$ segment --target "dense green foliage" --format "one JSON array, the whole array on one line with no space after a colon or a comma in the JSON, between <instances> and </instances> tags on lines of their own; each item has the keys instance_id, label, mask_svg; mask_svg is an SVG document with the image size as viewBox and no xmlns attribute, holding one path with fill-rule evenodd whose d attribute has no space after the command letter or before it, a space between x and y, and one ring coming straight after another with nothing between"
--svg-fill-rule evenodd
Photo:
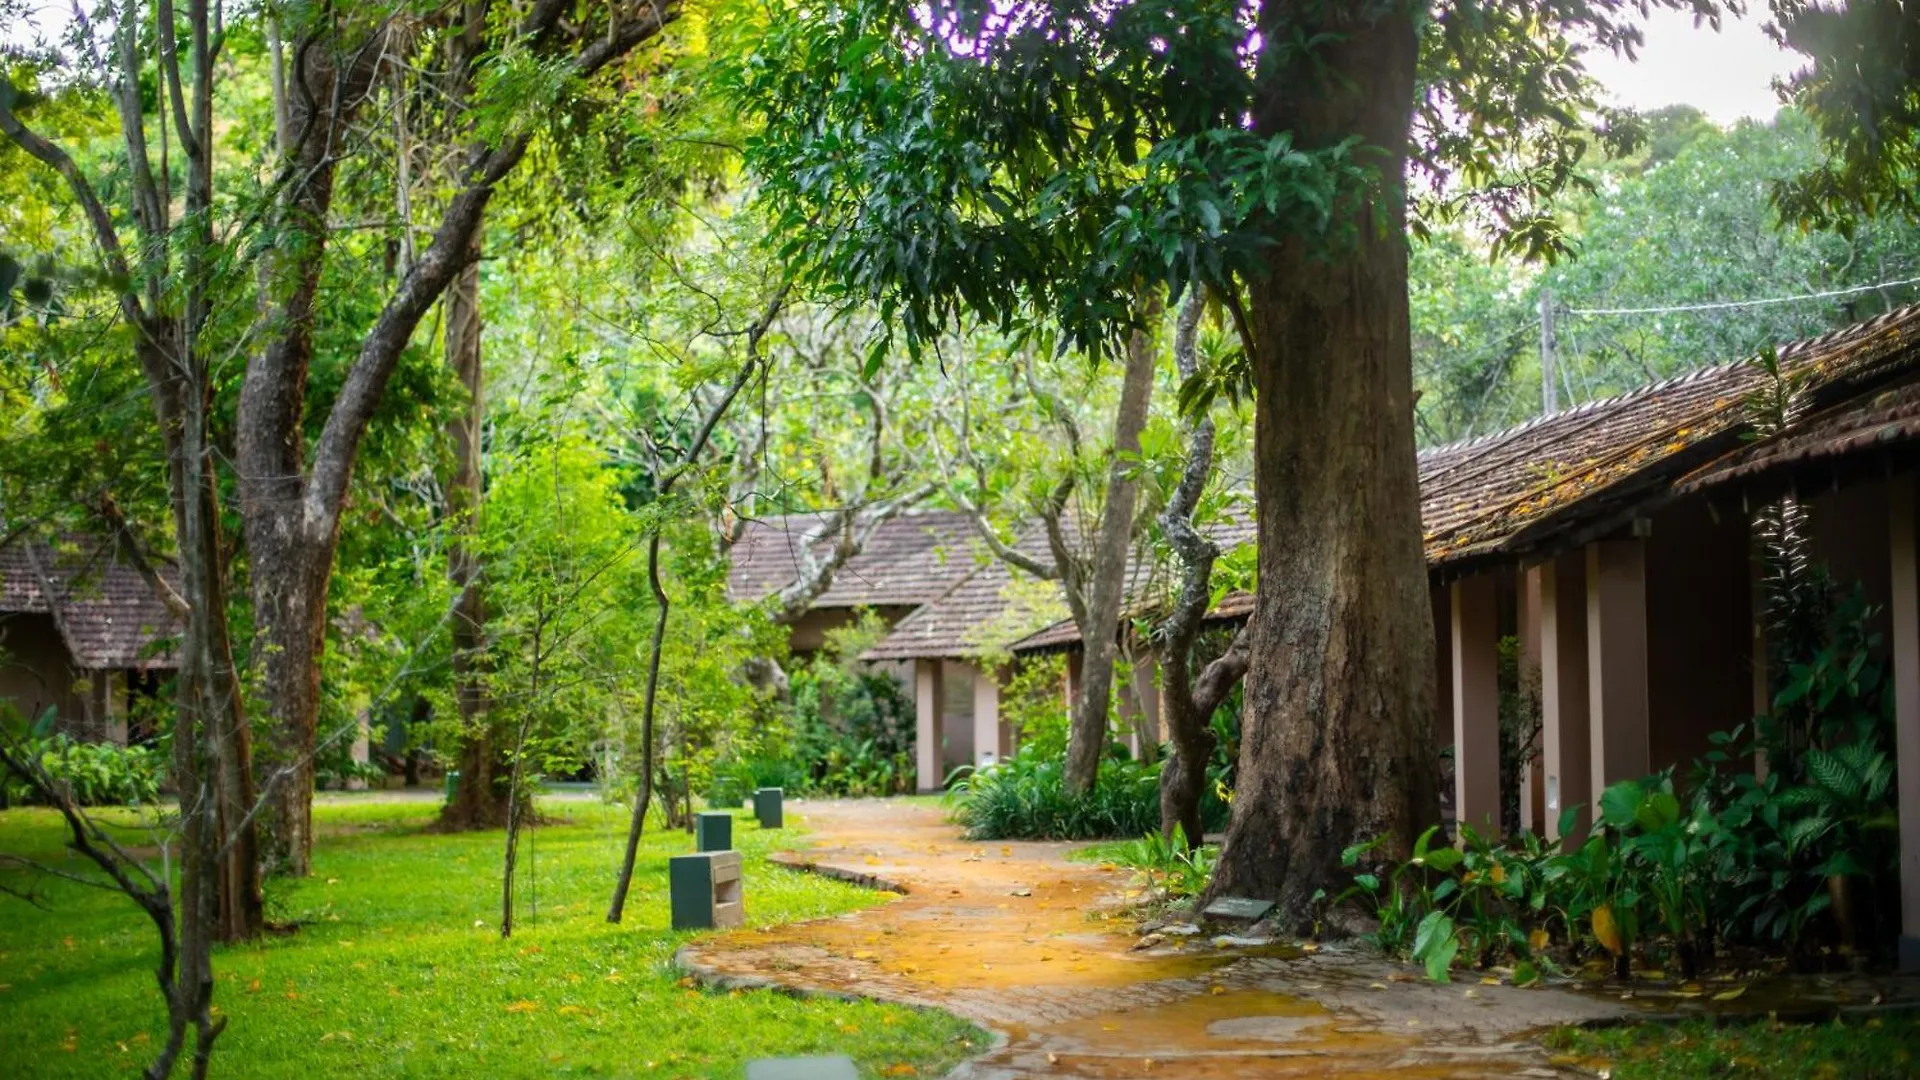
<instances>
[{"instance_id":1,"label":"dense green foliage","mask_svg":"<svg viewBox=\"0 0 1920 1080\"><path fill-rule=\"evenodd\" d=\"M25 753L37 759L55 781L63 785L75 801L84 806L146 806L157 800L168 769L165 748L145 745L122 746L110 743L79 742L57 733L50 736L26 740ZM0 805L16 805L30 800L31 790L8 773L0 772Z\"/></svg>"},{"instance_id":2,"label":"dense green foliage","mask_svg":"<svg viewBox=\"0 0 1920 1080\"><path fill-rule=\"evenodd\" d=\"M1748 945L1803 965L1816 964L1821 948L1874 955L1888 949L1895 929L1893 885L1897 878L1890 704L1867 626L1871 616L1853 589L1826 610L1813 646L1784 667L1771 712L1757 721L1757 738L1745 727L1712 736L1714 747L1682 781L1671 768L1647 779L1617 782L1599 796L1593 833L1568 851L1529 835L1505 844L1462 826L1460 848L1439 845L1429 830L1408 862L1364 869L1337 902L1362 897L1378 921L1381 945L1425 964L1431 977L1443 979L1456 959L1480 968L1511 960L1522 983L1544 970L1605 956L1624 975L1635 957L1694 977L1716 954ZM1372 845L1348 850L1348 865L1373 864ZM1572 827L1577 807L1562 812L1561 833ZM1762 775L1750 766L1763 751L1769 767Z\"/></svg>"},{"instance_id":3,"label":"dense green foliage","mask_svg":"<svg viewBox=\"0 0 1920 1080\"><path fill-rule=\"evenodd\" d=\"M1218 853L1217 845L1192 845L1177 826L1170 840L1155 830L1138 839L1095 844L1074 852L1071 857L1077 860L1107 863L1131 869L1155 900L1177 901L1190 899L1202 893L1209 882Z\"/></svg>"},{"instance_id":4,"label":"dense green foliage","mask_svg":"<svg viewBox=\"0 0 1920 1080\"><path fill-rule=\"evenodd\" d=\"M1028 746L1018 752L994 767L965 774L953 783L949 795L954 818L972 839L1029 839L1074 840L1128 838L1159 831L1159 765L1142 764L1118 752L1101 761L1099 781L1086 796L1074 796L1065 788L1064 761L1059 755L1047 756ZM1215 791L1202 801L1202 815L1207 828L1216 828L1225 822L1226 805Z\"/></svg>"},{"instance_id":5,"label":"dense green foliage","mask_svg":"<svg viewBox=\"0 0 1920 1080\"><path fill-rule=\"evenodd\" d=\"M685 834L669 831L649 837L627 922L615 928L602 920L605 879L618 847L619 813L584 801L542 802L545 821L523 840L524 887L538 896L510 941L495 934L499 832L449 837L428 832L433 803L351 799L317 806L321 835L313 878L273 885L271 908L297 932L221 952L215 1003L230 1021L216 1075L247 1078L370 1075L423 1077L738 1076L750 1057L847 1052L871 1075L905 1064L933 1076L982 1043L981 1034L941 1013L864 1002L804 1000L769 992L706 992L686 986L669 959L690 935L668 931L666 857L688 849ZM153 936L142 915L118 895L41 878L38 886L50 912L17 903L0 922L0 993L8 1021L0 1030L0 1054L10 1078L94 1078L140 1067L163 1032L152 984ZM876 894L773 866L763 856L797 834L761 832L742 819L733 834L745 858L749 925L834 915L878 902ZM68 868L60 827L49 811L0 811L0 846ZM129 843L146 843L138 818L116 813L114 835ZM0 882L24 886L24 872L0 867Z\"/></svg>"},{"instance_id":6,"label":"dense green foliage","mask_svg":"<svg viewBox=\"0 0 1920 1080\"><path fill-rule=\"evenodd\" d=\"M1824 332L1920 297L1920 223L1898 218L1862 219L1845 233L1836 228L1778 229L1769 186L1822 160L1814 124L1790 108L1770 122L1743 121L1722 130L1688 107L1674 107L1649 117L1647 145L1596 167L1594 191L1565 199L1561 213L1576 257L1533 270L1490 260L1485 244L1465 230L1436 230L1427 242L1413 246L1411 303L1422 440L1431 444L1490 432L1533 416L1541 409L1539 306L1549 292L1557 311L1558 403L1563 408L1711 364L1743 359L1773 345ZM1669 308L1776 299L1856 289L1844 295L1759 305L1615 315L1584 312ZM1906 282L1881 289L1861 288L1884 282Z\"/></svg>"}]
</instances>

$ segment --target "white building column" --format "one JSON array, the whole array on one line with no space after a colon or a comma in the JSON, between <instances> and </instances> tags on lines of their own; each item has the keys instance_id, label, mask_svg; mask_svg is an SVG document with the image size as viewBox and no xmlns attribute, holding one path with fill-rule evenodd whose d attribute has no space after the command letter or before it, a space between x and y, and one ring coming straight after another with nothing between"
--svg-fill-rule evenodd
<instances>
[{"instance_id":1,"label":"white building column","mask_svg":"<svg viewBox=\"0 0 1920 1080\"><path fill-rule=\"evenodd\" d=\"M1451 583L1451 637L1456 819L1488 837L1500 835L1501 802L1499 755L1498 629L1496 580L1488 573Z\"/></svg>"},{"instance_id":2,"label":"white building column","mask_svg":"<svg viewBox=\"0 0 1920 1080\"><path fill-rule=\"evenodd\" d=\"M922 793L937 792L943 788L944 774L942 769L943 727L941 716L944 685L941 659L922 659L914 660L916 721L916 790Z\"/></svg>"},{"instance_id":3,"label":"white building column","mask_svg":"<svg viewBox=\"0 0 1920 1080\"><path fill-rule=\"evenodd\" d=\"M1610 783L1644 777L1650 770L1650 751L1645 563L1645 541L1636 539L1591 542L1586 549L1587 628L1589 705L1593 797L1597 799Z\"/></svg>"},{"instance_id":4,"label":"white building column","mask_svg":"<svg viewBox=\"0 0 1920 1080\"><path fill-rule=\"evenodd\" d=\"M974 766L982 768L998 763L1003 758L1007 748L1003 744L999 712L1000 680L998 670L982 668L976 665L972 669L973 704L972 710Z\"/></svg>"},{"instance_id":5,"label":"white building column","mask_svg":"<svg viewBox=\"0 0 1920 1080\"><path fill-rule=\"evenodd\" d=\"M355 736L350 746L350 759L357 765L364 766L370 763L370 711L366 707L357 711ZM345 786L348 791L361 791L369 788L366 780L356 776L347 780Z\"/></svg>"},{"instance_id":6,"label":"white building column","mask_svg":"<svg viewBox=\"0 0 1920 1080\"><path fill-rule=\"evenodd\" d=\"M1916 501L1914 473L1906 472L1889 479L1890 548L1892 561L1890 614L1895 693L1895 708L1898 820L1900 844L1901 933L1898 952L1900 969L1910 972L1920 971L1920 569L1916 560Z\"/></svg>"},{"instance_id":7,"label":"white building column","mask_svg":"<svg viewBox=\"0 0 1920 1080\"><path fill-rule=\"evenodd\" d=\"M1581 807L1567 839L1575 843L1585 835L1593 819L1593 805L1589 706L1585 552L1576 550L1534 569L1540 584L1542 751L1545 831L1549 839L1562 839L1558 823L1565 807Z\"/></svg>"}]
</instances>

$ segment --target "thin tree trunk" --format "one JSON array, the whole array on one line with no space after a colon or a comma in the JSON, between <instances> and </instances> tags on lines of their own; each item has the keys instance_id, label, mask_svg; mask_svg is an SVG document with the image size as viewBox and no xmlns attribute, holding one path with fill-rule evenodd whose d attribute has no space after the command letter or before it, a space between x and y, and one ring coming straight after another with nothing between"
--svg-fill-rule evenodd
<instances>
[{"instance_id":1,"label":"thin tree trunk","mask_svg":"<svg viewBox=\"0 0 1920 1080\"><path fill-rule=\"evenodd\" d=\"M648 564L649 582L656 604L656 621L650 640L648 676L642 716L643 760L639 788L632 811L622 861L606 918L609 923L621 922L654 785L654 721L660 663L670 603L659 576L659 532L657 528L649 536ZM658 498L666 498L683 475L696 464L722 417L760 366L760 342L785 303L792 282L783 283L758 320L746 330L746 358L727 390L707 413L682 462L659 482Z\"/></svg>"},{"instance_id":2,"label":"thin tree trunk","mask_svg":"<svg viewBox=\"0 0 1920 1080\"><path fill-rule=\"evenodd\" d=\"M1146 423L1156 365L1155 336L1150 329L1161 309L1156 294L1140 314L1149 328L1135 331L1130 337L1120 402L1116 411L1107 489L1089 582L1085 585L1085 621L1080 628L1085 652L1078 695L1073 703L1066 763L1067 789L1082 794L1092 790L1097 780L1099 762L1108 739L1109 708L1115 662L1119 649L1118 629L1125 590L1138 485L1132 474L1139 468L1140 437Z\"/></svg>"},{"instance_id":3,"label":"thin tree trunk","mask_svg":"<svg viewBox=\"0 0 1920 1080\"><path fill-rule=\"evenodd\" d=\"M1211 600L1211 572L1219 550L1193 527L1192 518L1212 471L1216 428L1210 416L1202 416L1190 428L1188 460L1161 519L1162 529L1184 565L1181 588L1162 627L1162 712L1169 736L1169 754L1160 772L1161 833L1171 841L1177 828L1189 845L1198 846L1205 835L1200 810L1205 791L1206 770L1217 744L1210 717L1247 668L1249 635L1243 626L1224 655L1213 661L1196 679L1192 669L1194 648ZM1196 337L1206 295L1196 286L1177 319L1174 351L1178 373L1184 380L1197 374Z\"/></svg>"},{"instance_id":4,"label":"thin tree trunk","mask_svg":"<svg viewBox=\"0 0 1920 1080\"><path fill-rule=\"evenodd\" d=\"M1269 274L1249 285L1256 406L1255 480L1258 506L1259 582L1235 806L1211 893L1273 898L1284 929L1307 929L1316 890L1339 891L1341 850L1357 841L1388 835L1391 854L1404 852L1419 828L1438 818L1433 756L1434 654L1417 498L1402 178L1410 123L1417 47L1412 19L1400 8L1371 21L1358 4L1331 5L1309 26L1298 8L1275 3L1262 10L1262 31L1327 34L1311 58L1265 73L1256 125L1263 133L1292 129L1303 145L1329 144L1352 132L1378 150L1367 157L1385 180L1371 202L1357 199L1344 224L1355 232L1347 247L1328 253L1325 240L1286 239L1268 257Z\"/></svg>"},{"instance_id":5,"label":"thin tree trunk","mask_svg":"<svg viewBox=\"0 0 1920 1080\"><path fill-rule=\"evenodd\" d=\"M622 866L610 904L606 921L613 923L621 922L642 835L645 816L652 801L654 785L654 715L665 629L671 603L659 579L659 534L657 529L649 536L648 559L648 579L656 604L655 625L652 631L642 721L642 760L639 782L624 848Z\"/></svg>"},{"instance_id":6,"label":"thin tree trunk","mask_svg":"<svg viewBox=\"0 0 1920 1080\"><path fill-rule=\"evenodd\" d=\"M449 576L457 593L451 626L454 691L461 722L462 740L459 754L460 782L438 822L446 830L490 829L506 823L510 817L508 793L497 790L493 780L502 765L499 733L494 730L485 678L487 641L483 567L472 539L478 532L483 500L482 440L485 403L482 364L478 269L481 234L476 230L472 247L472 261L448 291L446 305L446 358L451 370L467 392L466 406L447 428L454 455L454 471L446 487L455 538L449 550Z\"/></svg>"}]
</instances>

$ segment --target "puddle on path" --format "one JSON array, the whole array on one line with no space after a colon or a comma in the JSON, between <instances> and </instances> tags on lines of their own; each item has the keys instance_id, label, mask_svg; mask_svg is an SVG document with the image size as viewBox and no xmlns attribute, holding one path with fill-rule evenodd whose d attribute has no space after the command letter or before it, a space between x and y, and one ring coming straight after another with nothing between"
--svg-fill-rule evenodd
<instances>
[{"instance_id":1,"label":"puddle on path","mask_svg":"<svg viewBox=\"0 0 1920 1080\"><path fill-rule=\"evenodd\" d=\"M719 935L690 945L681 960L709 981L776 984L804 991L853 994L945 1009L1002 1033L1007 1041L955 1072L973 1080L1017 1080L1024 1077L1303 1077L1333 1075L1432 1078L1559 1075L1536 1049L1514 1041L1548 999L1536 991L1505 990L1381 984L1378 960L1346 961L1284 947L1219 950L1201 937L1171 938L1155 950L1137 951L1117 908L1130 881L1127 872L1066 860L1072 844L966 844L936 808L871 802L795 805L817 841L806 860L902 884L909 894L879 907L834 919ZM1622 1011L1614 1003L1583 1006L1597 1015Z\"/></svg>"}]
</instances>

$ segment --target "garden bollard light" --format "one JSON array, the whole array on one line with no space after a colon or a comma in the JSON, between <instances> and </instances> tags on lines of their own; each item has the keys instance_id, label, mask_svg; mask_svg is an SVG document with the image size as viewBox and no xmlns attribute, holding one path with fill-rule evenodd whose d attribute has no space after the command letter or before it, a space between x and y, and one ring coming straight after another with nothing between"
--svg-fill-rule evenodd
<instances>
[{"instance_id":1,"label":"garden bollard light","mask_svg":"<svg viewBox=\"0 0 1920 1080\"><path fill-rule=\"evenodd\" d=\"M673 930L717 929L741 926L743 921L741 857L736 851L716 851L672 857L669 861L670 904Z\"/></svg>"},{"instance_id":2,"label":"garden bollard light","mask_svg":"<svg viewBox=\"0 0 1920 1080\"><path fill-rule=\"evenodd\" d=\"M731 850L731 835L732 815L722 812L702 812L695 815L696 852L707 852Z\"/></svg>"},{"instance_id":3,"label":"garden bollard light","mask_svg":"<svg viewBox=\"0 0 1920 1080\"><path fill-rule=\"evenodd\" d=\"M778 787L763 787L756 791L754 797L754 807L756 816L761 828L775 829L783 827L783 790Z\"/></svg>"},{"instance_id":4,"label":"garden bollard light","mask_svg":"<svg viewBox=\"0 0 1920 1080\"><path fill-rule=\"evenodd\" d=\"M444 786L445 801L451 803L456 799L462 772L455 770L450 770L445 774Z\"/></svg>"}]
</instances>

